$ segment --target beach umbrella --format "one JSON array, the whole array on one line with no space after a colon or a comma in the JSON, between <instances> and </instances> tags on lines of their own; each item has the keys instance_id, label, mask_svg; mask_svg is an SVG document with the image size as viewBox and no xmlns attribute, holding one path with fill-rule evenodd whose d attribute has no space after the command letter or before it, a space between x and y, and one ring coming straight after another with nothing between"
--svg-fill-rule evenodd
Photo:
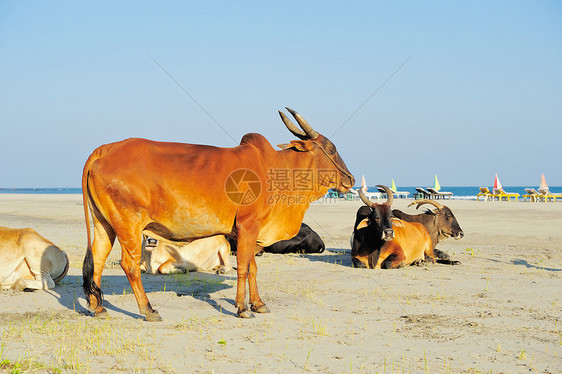
<instances>
[{"instance_id":1,"label":"beach umbrella","mask_svg":"<svg viewBox=\"0 0 562 374\"><path fill-rule=\"evenodd\" d=\"M394 179L392 179L391 186L391 190L395 191L397 190L396 187Z\"/></svg>"},{"instance_id":2,"label":"beach umbrella","mask_svg":"<svg viewBox=\"0 0 562 374\"><path fill-rule=\"evenodd\" d=\"M433 189L436 189L434 190L439 191L441 188L436 174L434 180Z\"/></svg>"},{"instance_id":3,"label":"beach umbrella","mask_svg":"<svg viewBox=\"0 0 562 374\"><path fill-rule=\"evenodd\" d=\"M541 174L541 180L539 189L546 190L550 189L549 188L547 184L545 179L544 174Z\"/></svg>"},{"instance_id":4,"label":"beach umbrella","mask_svg":"<svg viewBox=\"0 0 562 374\"><path fill-rule=\"evenodd\" d=\"M493 188L496 189L501 190L503 189L498 177L497 173L496 172Z\"/></svg>"},{"instance_id":5,"label":"beach umbrella","mask_svg":"<svg viewBox=\"0 0 562 374\"><path fill-rule=\"evenodd\" d=\"M366 181L364 175L362 175L361 189L363 192L367 192L367 186Z\"/></svg>"}]
</instances>

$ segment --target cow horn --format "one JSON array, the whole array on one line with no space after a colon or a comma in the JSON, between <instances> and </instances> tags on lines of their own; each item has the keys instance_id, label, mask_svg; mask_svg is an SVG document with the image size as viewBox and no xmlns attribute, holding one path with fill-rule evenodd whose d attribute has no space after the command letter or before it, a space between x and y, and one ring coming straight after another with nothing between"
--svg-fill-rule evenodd
<instances>
[{"instance_id":1,"label":"cow horn","mask_svg":"<svg viewBox=\"0 0 562 374\"><path fill-rule=\"evenodd\" d=\"M308 123L302 116L295 111L287 107L286 108L293 116L297 121L299 125L304 131L310 139L315 140L319 135Z\"/></svg>"},{"instance_id":2,"label":"cow horn","mask_svg":"<svg viewBox=\"0 0 562 374\"><path fill-rule=\"evenodd\" d=\"M416 209L419 209L420 206L424 204L429 204L434 206L438 209L442 209L443 207L442 205L434 201L426 199L419 199L421 200L417 200L409 204L408 207L418 204L417 205Z\"/></svg>"},{"instance_id":3,"label":"cow horn","mask_svg":"<svg viewBox=\"0 0 562 374\"><path fill-rule=\"evenodd\" d=\"M361 199L368 207L372 208L375 204L375 203L369 200L364 194L361 188L359 188L358 192Z\"/></svg>"},{"instance_id":4,"label":"cow horn","mask_svg":"<svg viewBox=\"0 0 562 374\"><path fill-rule=\"evenodd\" d=\"M380 188L384 189L387 195L387 199L386 204L389 204L387 205L391 206L393 202L393 194L392 190L388 187L383 185L376 185L376 187L380 187Z\"/></svg>"},{"instance_id":5,"label":"cow horn","mask_svg":"<svg viewBox=\"0 0 562 374\"><path fill-rule=\"evenodd\" d=\"M283 112L279 111L279 113L283 122L290 132L297 137L302 140L306 139L308 138L307 134L295 126L292 122Z\"/></svg>"}]
</instances>

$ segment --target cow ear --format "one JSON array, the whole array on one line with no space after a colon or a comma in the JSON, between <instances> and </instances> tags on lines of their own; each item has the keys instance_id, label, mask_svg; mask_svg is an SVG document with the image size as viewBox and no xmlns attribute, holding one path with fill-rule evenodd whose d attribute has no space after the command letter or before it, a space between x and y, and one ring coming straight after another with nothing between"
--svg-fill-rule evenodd
<instances>
[{"instance_id":1,"label":"cow ear","mask_svg":"<svg viewBox=\"0 0 562 374\"><path fill-rule=\"evenodd\" d=\"M397 218L393 217L392 219L391 217L392 223L392 225L395 226L399 227L404 228L404 226L403 221Z\"/></svg>"},{"instance_id":2,"label":"cow ear","mask_svg":"<svg viewBox=\"0 0 562 374\"><path fill-rule=\"evenodd\" d=\"M281 144L277 146L281 148L286 149L293 148L298 151L305 152L309 152L314 150L314 146L313 146L312 142L305 140L293 140L288 144Z\"/></svg>"},{"instance_id":3,"label":"cow ear","mask_svg":"<svg viewBox=\"0 0 562 374\"><path fill-rule=\"evenodd\" d=\"M369 222L369 218L365 218L358 224L356 228L357 230L368 227Z\"/></svg>"}]
</instances>

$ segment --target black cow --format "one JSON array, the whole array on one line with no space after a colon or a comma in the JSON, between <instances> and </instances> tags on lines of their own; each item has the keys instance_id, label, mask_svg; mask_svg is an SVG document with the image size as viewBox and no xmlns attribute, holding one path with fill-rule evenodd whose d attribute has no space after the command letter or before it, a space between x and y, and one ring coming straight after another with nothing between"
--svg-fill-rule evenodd
<instances>
[{"instance_id":1,"label":"black cow","mask_svg":"<svg viewBox=\"0 0 562 374\"><path fill-rule=\"evenodd\" d=\"M379 186L387 191L387 201L381 204L373 203L366 198L361 189L359 189L359 194L361 199L366 205L359 208L357 212L351 243L351 253L352 263L354 267L365 268L375 268L377 263L380 251L376 251L375 256L373 253L375 249L379 249L383 246L385 242L391 241L394 237L391 218L391 205L393 201L393 193L385 186Z\"/></svg>"},{"instance_id":2,"label":"black cow","mask_svg":"<svg viewBox=\"0 0 562 374\"><path fill-rule=\"evenodd\" d=\"M257 253L256 255L260 255L264 252L280 254L293 253L297 253L301 252L306 253L322 253L325 249L325 245L320 236L307 225L303 222L298 233L295 237L287 240L283 240L266 247L259 247L256 249ZM236 241L229 238L228 239L231 245L231 251L236 253Z\"/></svg>"}]
</instances>

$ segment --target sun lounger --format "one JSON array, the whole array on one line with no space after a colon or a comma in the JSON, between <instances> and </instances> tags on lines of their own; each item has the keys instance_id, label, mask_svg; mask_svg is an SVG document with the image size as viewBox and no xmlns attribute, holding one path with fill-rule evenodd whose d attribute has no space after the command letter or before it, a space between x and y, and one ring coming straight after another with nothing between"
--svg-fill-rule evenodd
<instances>
[{"instance_id":1,"label":"sun lounger","mask_svg":"<svg viewBox=\"0 0 562 374\"><path fill-rule=\"evenodd\" d=\"M505 200L510 201L511 198L515 198L515 201L518 201L519 193L513 193L507 192L502 189L493 189L493 193L492 196L498 198L498 200Z\"/></svg>"},{"instance_id":2,"label":"sun lounger","mask_svg":"<svg viewBox=\"0 0 562 374\"><path fill-rule=\"evenodd\" d=\"M538 190L540 198L544 200L542 201L547 201L552 200L550 201L556 202L557 197L558 198L562 199L562 194L555 194L551 193L548 189L543 189L539 188L539 190Z\"/></svg>"},{"instance_id":3,"label":"sun lounger","mask_svg":"<svg viewBox=\"0 0 562 374\"><path fill-rule=\"evenodd\" d=\"M348 200L357 200L359 199L359 195L358 190L350 189L348 193L343 196ZM382 198L382 194L378 192L365 192L364 195L370 199L378 199Z\"/></svg>"},{"instance_id":4,"label":"sun lounger","mask_svg":"<svg viewBox=\"0 0 562 374\"><path fill-rule=\"evenodd\" d=\"M440 192L434 189L435 188L428 187L427 189L431 194L433 198L437 199L442 198L444 199L445 197L449 198L454 194L451 192Z\"/></svg>"},{"instance_id":5,"label":"sun lounger","mask_svg":"<svg viewBox=\"0 0 562 374\"><path fill-rule=\"evenodd\" d=\"M417 194L416 193L415 199L431 199L431 193L423 188L418 188L420 187L416 188Z\"/></svg>"},{"instance_id":6,"label":"sun lounger","mask_svg":"<svg viewBox=\"0 0 562 374\"><path fill-rule=\"evenodd\" d=\"M526 194L522 195L522 196L524 200L528 198L530 201L535 202L540 200L541 198L542 200L541 195L538 191L533 188L525 188Z\"/></svg>"},{"instance_id":7,"label":"sun lounger","mask_svg":"<svg viewBox=\"0 0 562 374\"><path fill-rule=\"evenodd\" d=\"M400 198L400 197L407 198L407 195L409 195L409 192L405 191L395 191L391 189L391 192L392 190L394 196ZM377 187L381 194L387 195L384 189L380 187Z\"/></svg>"},{"instance_id":8,"label":"sun lounger","mask_svg":"<svg viewBox=\"0 0 562 374\"><path fill-rule=\"evenodd\" d=\"M371 200L374 199L381 199L383 197L382 193L378 192L365 192L364 194L367 198Z\"/></svg>"},{"instance_id":9,"label":"sun lounger","mask_svg":"<svg viewBox=\"0 0 562 374\"><path fill-rule=\"evenodd\" d=\"M483 197L483 201L491 200L493 198L492 195L492 194L487 187L481 187L479 188L481 192L477 194L477 202L479 199L481 195Z\"/></svg>"}]
</instances>

